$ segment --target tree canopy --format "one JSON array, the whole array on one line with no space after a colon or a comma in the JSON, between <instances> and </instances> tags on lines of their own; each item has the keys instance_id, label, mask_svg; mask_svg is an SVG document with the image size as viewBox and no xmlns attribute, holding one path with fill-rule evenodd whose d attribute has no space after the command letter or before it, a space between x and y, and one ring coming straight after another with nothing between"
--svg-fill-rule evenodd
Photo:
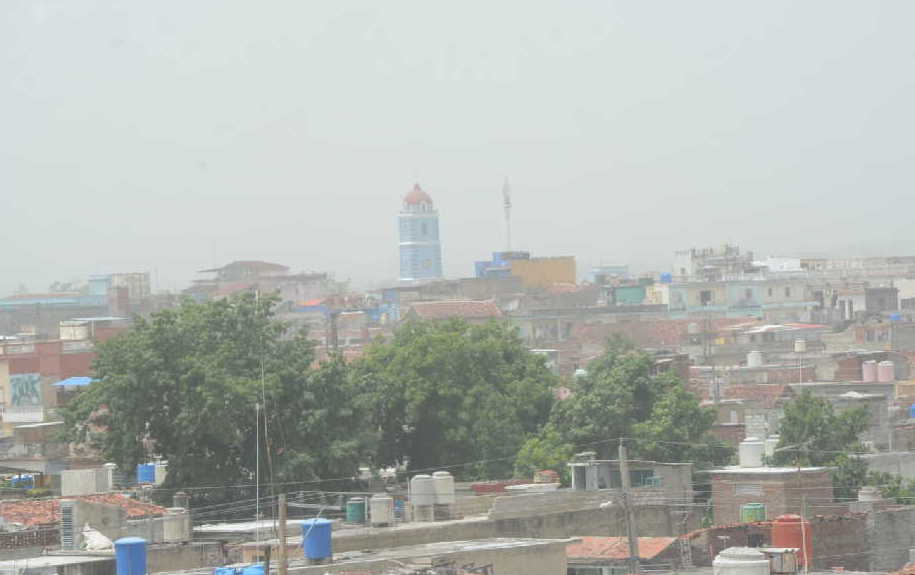
<instances>
[{"instance_id":1,"label":"tree canopy","mask_svg":"<svg viewBox=\"0 0 915 575\"><path fill-rule=\"evenodd\" d=\"M138 318L130 331L99 345L95 369L99 381L72 403L64 414L75 439L90 440L107 458L128 469L156 454L169 461L168 485L186 486L229 484L253 478L256 466L258 424L260 420L261 471L277 481L299 481L354 475L363 452L359 417L350 400L353 393L339 361L331 361L314 370L313 344L301 333L293 333L272 314L276 299L246 295L228 300L200 303L185 301L178 307L157 312L148 320ZM93 427L105 429L103 433L91 433Z\"/></svg>"},{"instance_id":2,"label":"tree canopy","mask_svg":"<svg viewBox=\"0 0 915 575\"><path fill-rule=\"evenodd\" d=\"M684 384L673 372L655 373L653 357L623 340L611 338L604 352L587 366L586 375L576 379L572 386L572 396L556 404L551 412L549 430L526 446L527 451L542 451L545 446L553 445L563 449L568 445L580 449L589 447L599 451L603 457L615 458L618 438L628 438L632 456L661 461L691 461L702 467L724 463L733 451L710 435L709 431L714 421L714 412L709 408L701 407L698 398L686 389Z\"/></svg>"},{"instance_id":3,"label":"tree canopy","mask_svg":"<svg viewBox=\"0 0 915 575\"><path fill-rule=\"evenodd\" d=\"M514 456L526 438L538 432L546 420L553 403L553 389L558 381L546 367L542 357L530 353L513 328L497 321L475 326L456 319L442 322L408 322L399 328L390 342L377 342L352 366L354 378L365 392L369 421L378 434L374 458L376 464L391 464L407 460L411 469L425 469L473 461L481 463L452 469L454 474L468 478L501 476L510 473Z\"/></svg>"},{"instance_id":4,"label":"tree canopy","mask_svg":"<svg viewBox=\"0 0 915 575\"><path fill-rule=\"evenodd\" d=\"M813 396L809 390L804 390L801 394L786 405L784 415L779 428L780 438L774 458L776 463L783 464L813 466L831 465L839 455L860 450L859 437L868 425L868 414L864 408L848 409L837 413L830 402L824 398Z\"/></svg>"},{"instance_id":5,"label":"tree canopy","mask_svg":"<svg viewBox=\"0 0 915 575\"><path fill-rule=\"evenodd\" d=\"M827 399L812 395L809 390L805 390L785 407L785 414L780 423L780 438L774 457L776 464L806 466L833 466L832 476L835 497L842 499L853 499L859 487L864 484L867 476L867 465L862 459L853 456L853 452L862 452L859 437L868 425L868 414L865 408L850 409L837 413Z\"/></svg>"}]
</instances>

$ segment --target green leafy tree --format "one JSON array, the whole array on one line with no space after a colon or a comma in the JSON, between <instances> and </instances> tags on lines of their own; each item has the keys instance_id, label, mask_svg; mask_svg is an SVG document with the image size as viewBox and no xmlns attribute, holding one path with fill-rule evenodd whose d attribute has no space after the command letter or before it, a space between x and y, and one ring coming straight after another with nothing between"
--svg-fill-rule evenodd
<instances>
[{"instance_id":1,"label":"green leafy tree","mask_svg":"<svg viewBox=\"0 0 915 575\"><path fill-rule=\"evenodd\" d=\"M835 496L842 499L853 499L859 487L864 484L867 474L867 463L852 454L863 451L858 438L868 425L868 414L865 408L850 409L837 413L827 400L813 395L806 389L801 395L789 402L785 409L785 414L780 424L780 439L773 459L776 464L804 466L833 466L832 477Z\"/></svg>"},{"instance_id":2,"label":"green leafy tree","mask_svg":"<svg viewBox=\"0 0 915 575\"><path fill-rule=\"evenodd\" d=\"M168 486L222 485L252 480L257 466L256 452L261 451L261 475L277 482L311 480L352 475L358 467L364 418L350 399L353 390L345 367L338 359L313 370L313 344L301 333L293 333L273 316L274 298L257 299L250 294L228 300L203 303L186 302L175 308L157 312L148 320L138 319L130 331L99 345L95 369L98 382L66 408L65 417L72 439L91 441L107 458L128 469L156 454L169 461Z\"/></svg>"},{"instance_id":3,"label":"green leafy tree","mask_svg":"<svg viewBox=\"0 0 915 575\"><path fill-rule=\"evenodd\" d=\"M868 426L868 415L865 408L850 409L837 413L828 400L812 395L809 390L805 391L786 405L784 416L780 423L780 439L774 458L775 463L787 465L821 466L833 464L839 455L861 451L859 436Z\"/></svg>"},{"instance_id":4,"label":"green leafy tree","mask_svg":"<svg viewBox=\"0 0 915 575\"><path fill-rule=\"evenodd\" d=\"M715 414L712 408L701 407L696 396L684 388L682 384L676 382L654 403L649 418L632 426L636 452L642 457L651 460L670 462L695 462L700 468L726 463L732 452L731 448L713 436L709 432L715 421Z\"/></svg>"},{"instance_id":5,"label":"green leafy tree","mask_svg":"<svg viewBox=\"0 0 915 575\"><path fill-rule=\"evenodd\" d=\"M868 466L866 461L860 458L852 455L841 454L836 456L832 463L834 467L832 474L832 478L834 489L834 497L838 500L855 500L857 497L857 492L860 486L865 485L868 479Z\"/></svg>"},{"instance_id":6,"label":"green leafy tree","mask_svg":"<svg viewBox=\"0 0 915 575\"><path fill-rule=\"evenodd\" d=\"M713 410L700 406L698 398L686 389L682 381L670 372L655 374L653 357L617 337L610 340L604 353L588 365L587 375L573 382L571 397L556 404L551 414L550 422L564 442L580 447L592 446L607 458L615 458L618 438L630 438L631 455L663 461L692 461L704 467L725 462L731 454L731 449L712 438L708 432L714 422Z\"/></svg>"},{"instance_id":7,"label":"green leafy tree","mask_svg":"<svg viewBox=\"0 0 915 575\"><path fill-rule=\"evenodd\" d=\"M514 329L502 323L492 322L482 325L471 325L463 321L450 320L443 322L409 322L398 329L389 343L377 342L353 366L356 380L364 391L373 428L378 432L375 454L377 464L392 464L408 460L411 469L425 469L457 463L483 460L479 464L452 469L454 473L467 478L503 476L511 473L513 456L526 438L536 433L545 422L553 402L552 390L557 381L544 365L543 358L528 351Z\"/></svg>"},{"instance_id":8,"label":"green leafy tree","mask_svg":"<svg viewBox=\"0 0 915 575\"><path fill-rule=\"evenodd\" d=\"M527 440L520 449L514 463L514 473L516 477L530 480L536 472L543 470L553 470L559 474L563 484L567 485L571 481L567 464L573 457L575 450L573 445L563 442L558 432L551 426L547 424L540 434Z\"/></svg>"}]
</instances>

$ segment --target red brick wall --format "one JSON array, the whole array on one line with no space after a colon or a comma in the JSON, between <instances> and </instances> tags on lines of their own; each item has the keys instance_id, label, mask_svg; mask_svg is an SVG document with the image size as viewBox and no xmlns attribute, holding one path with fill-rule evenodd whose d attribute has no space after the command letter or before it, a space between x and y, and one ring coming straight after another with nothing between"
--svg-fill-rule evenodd
<instances>
[{"instance_id":1,"label":"red brick wall","mask_svg":"<svg viewBox=\"0 0 915 575\"><path fill-rule=\"evenodd\" d=\"M772 518L785 513L801 513L806 495L809 516L815 502L833 501L833 490L831 476L827 470L813 472L804 472L799 476L795 473L769 473L713 474L711 479L713 514L715 524L722 525L739 523L741 505L749 503L762 503L766 505L767 518ZM737 485L760 485L762 495L737 493Z\"/></svg>"}]
</instances>

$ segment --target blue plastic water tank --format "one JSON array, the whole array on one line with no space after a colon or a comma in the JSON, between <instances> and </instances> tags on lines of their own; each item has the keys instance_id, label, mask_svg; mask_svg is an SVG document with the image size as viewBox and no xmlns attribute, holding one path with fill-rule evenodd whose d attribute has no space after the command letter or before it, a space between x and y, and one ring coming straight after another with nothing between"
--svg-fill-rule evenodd
<instances>
[{"instance_id":1,"label":"blue plastic water tank","mask_svg":"<svg viewBox=\"0 0 915 575\"><path fill-rule=\"evenodd\" d=\"M332 557L332 522L326 519L316 518L302 521L303 544L304 554L307 559L323 559Z\"/></svg>"},{"instance_id":2,"label":"blue plastic water tank","mask_svg":"<svg viewBox=\"0 0 915 575\"><path fill-rule=\"evenodd\" d=\"M155 465L150 463L145 464L137 464L137 482L142 483L151 484L155 483Z\"/></svg>"},{"instance_id":3,"label":"blue plastic water tank","mask_svg":"<svg viewBox=\"0 0 915 575\"><path fill-rule=\"evenodd\" d=\"M915 419L915 404L911 404L913 405L910 405L910 418L911 418Z\"/></svg>"},{"instance_id":4,"label":"blue plastic water tank","mask_svg":"<svg viewBox=\"0 0 915 575\"><path fill-rule=\"evenodd\" d=\"M264 575L264 565L261 563L256 563L243 568L241 571L241 575Z\"/></svg>"},{"instance_id":5,"label":"blue plastic water tank","mask_svg":"<svg viewBox=\"0 0 915 575\"><path fill-rule=\"evenodd\" d=\"M660 274L660 283L668 283L666 284L672 283L672 274L668 272L664 272Z\"/></svg>"},{"instance_id":6,"label":"blue plastic water tank","mask_svg":"<svg viewBox=\"0 0 915 575\"><path fill-rule=\"evenodd\" d=\"M147 575L147 544L146 540L136 537L125 537L114 541L116 560L116 569L117 575Z\"/></svg>"}]
</instances>

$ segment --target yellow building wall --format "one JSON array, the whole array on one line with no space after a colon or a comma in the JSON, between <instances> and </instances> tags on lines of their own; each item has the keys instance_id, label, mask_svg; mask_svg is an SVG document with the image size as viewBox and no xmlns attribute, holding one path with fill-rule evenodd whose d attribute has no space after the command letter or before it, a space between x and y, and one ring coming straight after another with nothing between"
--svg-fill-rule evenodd
<instances>
[{"instance_id":1,"label":"yellow building wall","mask_svg":"<svg viewBox=\"0 0 915 575\"><path fill-rule=\"evenodd\" d=\"M511 265L511 274L520 278L525 287L544 287L558 283L576 283L576 262L574 256L562 256L561 257L535 258L524 260L512 260Z\"/></svg>"}]
</instances>

